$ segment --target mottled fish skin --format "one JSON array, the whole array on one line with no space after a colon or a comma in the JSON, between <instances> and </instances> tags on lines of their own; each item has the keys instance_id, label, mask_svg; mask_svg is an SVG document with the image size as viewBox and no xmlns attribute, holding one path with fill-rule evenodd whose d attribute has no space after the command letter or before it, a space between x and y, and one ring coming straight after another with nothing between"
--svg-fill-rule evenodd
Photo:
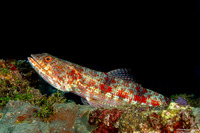
<instances>
[{"instance_id":1,"label":"mottled fish skin","mask_svg":"<svg viewBox=\"0 0 200 133\"><path fill-rule=\"evenodd\" d=\"M71 92L80 96L84 98L88 101L90 105L97 107L110 106L115 106L129 104L137 104L153 106L167 105L170 103L171 99L168 98L151 90L145 88L133 81L124 80L116 76L113 76L112 71L107 73L102 72L93 70L58 58L46 53L41 54L36 54L30 55L33 57L27 57L31 65L39 75L51 85L57 89L63 91Z\"/></svg>"}]
</instances>

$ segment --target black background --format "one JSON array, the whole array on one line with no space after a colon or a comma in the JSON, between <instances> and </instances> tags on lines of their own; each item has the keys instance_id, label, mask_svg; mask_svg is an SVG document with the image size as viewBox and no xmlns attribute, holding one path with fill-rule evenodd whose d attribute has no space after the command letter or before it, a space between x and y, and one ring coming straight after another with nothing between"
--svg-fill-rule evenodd
<instances>
[{"instance_id":1,"label":"black background","mask_svg":"<svg viewBox=\"0 0 200 133\"><path fill-rule=\"evenodd\" d=\"M138 83L145 87L166 95L185 93L199 95L200 84L199 37L199 23L200 9L198 0L192 0L188 1L142 1L131 3L114 2L84 3L13 3L5 4L2 9L1 18L1 39L0 50L1 48L0 58L26 59L30 54L46 52L63 59L97 70L106 72L118 68L131 68L135 76Z\"/></svg>"}]
</instances>

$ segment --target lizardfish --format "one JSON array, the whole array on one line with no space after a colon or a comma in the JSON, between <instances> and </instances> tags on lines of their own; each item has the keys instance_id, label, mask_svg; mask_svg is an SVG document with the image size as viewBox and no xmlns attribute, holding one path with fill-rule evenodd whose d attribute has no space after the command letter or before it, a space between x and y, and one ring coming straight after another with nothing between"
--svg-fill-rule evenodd
<instances>
[{"instance_id":1,"label":"lizardfish","mask_svg":"<svg viewBox=\"0 0 200 133\"><path fill-rule=\"evenodd\" d=\"M167 105L170 103L171 99L149 89L143 87L139 84L132 80L126 69L118 69L108 72L102 72L90 69L58 58L46 53L41 54L32 54L28 59L31 65L35 70L44 80L57 89L62 91L71 92L82 97L86 99L89 104L95 107L114 106L129 104L135 104L153 106Z\"/></svg>"}]
</instances>

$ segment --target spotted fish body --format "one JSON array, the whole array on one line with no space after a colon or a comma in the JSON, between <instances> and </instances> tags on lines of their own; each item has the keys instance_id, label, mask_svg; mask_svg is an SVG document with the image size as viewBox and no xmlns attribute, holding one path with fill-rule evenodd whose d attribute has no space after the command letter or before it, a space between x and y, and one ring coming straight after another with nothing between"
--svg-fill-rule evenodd
<instances>
[{"instance_id":1,"label":"spotted fish body","mask_svg":"<svg viewBox=\"0 0 200 133\"><path fill-rule=\"evenodd\" d=\"M42 54L37 54L31 55L32 57L28 57L29 62L39 75L51 85L59 90L64 91L71 92L80 96L86 99L89 104L96 107L111 106L115 106L129 104L137 104L153 106L168 105L170 101L170 99L166 97L151 90L147 89L143 87L137 83L131 80L130 76L127 75L125 69L119 69L111 71L107 73L102 72L93 70L58 58L54 56L44 53Z\"/></svg>"}]
</instances>

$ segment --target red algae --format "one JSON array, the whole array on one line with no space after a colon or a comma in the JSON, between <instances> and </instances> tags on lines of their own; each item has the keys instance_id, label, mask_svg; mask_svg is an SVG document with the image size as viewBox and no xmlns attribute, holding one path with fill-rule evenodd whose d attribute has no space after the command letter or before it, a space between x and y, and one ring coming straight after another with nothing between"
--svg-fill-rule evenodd
<instances>
[{"instance_id":1,"label":"red algae","mask_svg":"<svg viewBox=\"0 0 200 133\"><path fill-rule=\"evenodd\" d=\"M121 115L122 111L116 108L107 109L101 108L96 110L95 110L91 112L90 112L89 116L89 120L88 121L90 125L94 125L97 124L98 126L99 127L91 132L93 133L102 133L100 132L107 133L114 133L118 132L119 122L120 121L118 121Z\"/></svg>"}]
</instances>

